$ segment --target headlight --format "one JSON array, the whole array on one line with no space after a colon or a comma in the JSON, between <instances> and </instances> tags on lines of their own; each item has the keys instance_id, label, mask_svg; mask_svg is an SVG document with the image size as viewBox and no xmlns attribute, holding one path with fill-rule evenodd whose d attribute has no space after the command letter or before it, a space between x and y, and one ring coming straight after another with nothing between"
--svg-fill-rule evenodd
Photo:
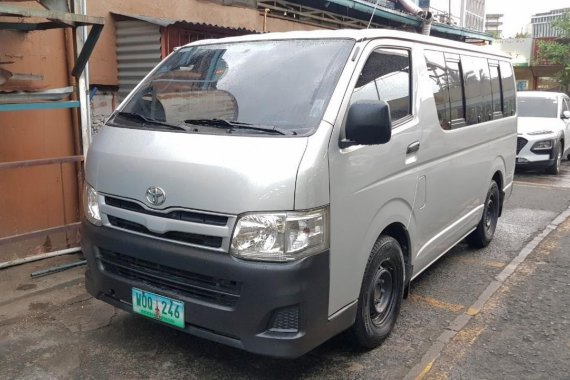
<instances>
[{"instance_id":1,"label":"headlight","mask_svg":"<svg viewBox=\"0 0 570 380\"><path fill-rule=\"evenodd\" d=\"M230 252L233 256L243 259L265 261L284 262L297 260L324 251L329 247L328 224L328 207L300 212L266 213L257 213L245 214L237 220L232 239Z\"/></svg>"},{"instance_id":2,"label":"headlight","mask_svg":"<svg viewBox=\"0 0 570 380\"><path fill-rule=\"evenodd\" d=\"M553 131L549 130L541 130L539 131L535 131L526 133L529 135L535 135L550 134L554 133Z\"/></svg>"},{"instance_id":3,"label":"headlight","mask_svg":"<svg viewBox=\"0 0 570 380\"><path fill-rule=\"evenodd\" d=\"M85 183L83 195L83 199L84 211L86 217L88 221L95 225L100 226L102 225L100 214L99 207L97 200L97 193L89 184Z\"/></svg>"},{"instance_id":4,"label":"headlight","mask_svg":"<svg viewBox=\"0 0 570 380\"><path fill-rule=\"evenodd\" d=\"M546 140L542 141L539 141L534 144L532 148L532 150L547 150L552 148L553 144L552 145L552 140Z\"/></svg>"}]
</instances>

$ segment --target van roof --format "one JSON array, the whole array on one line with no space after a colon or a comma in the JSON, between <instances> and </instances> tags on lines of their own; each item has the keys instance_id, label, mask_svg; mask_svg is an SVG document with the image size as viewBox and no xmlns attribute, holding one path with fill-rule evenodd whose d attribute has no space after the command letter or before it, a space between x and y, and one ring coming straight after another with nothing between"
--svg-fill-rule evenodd
<instances>
[{"instance_id":1,"label":"van roof","mask_svg":"<svg viewBox=\"0 0 570 380\"><path fill-rule=\"evenodd\" d=\"M498 57L510 59L510 57L493 46L487 45L483 46L479 46L463 42L454 41L437 37L427 36L422 34L386 29L340 29L334 30L297 31L272 33L254 34L216 39L201 40L190 43L184 46L190 46L221 43L272 40L295 39L352 39L357 41L361 41L382 38L388 38L404 40L439 46L447 47L493 55Z\"/></svg>"}]
</instances>

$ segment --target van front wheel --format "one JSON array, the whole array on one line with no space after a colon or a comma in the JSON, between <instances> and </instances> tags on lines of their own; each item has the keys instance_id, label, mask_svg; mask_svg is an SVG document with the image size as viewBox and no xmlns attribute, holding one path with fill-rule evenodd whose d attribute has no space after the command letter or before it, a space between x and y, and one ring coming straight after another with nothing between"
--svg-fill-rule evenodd
<instances>
[{"instance_id":1,"label":"van front wheel","mask_svg":"<svg viewBox=\"0 0 570 380\"><path fill-rule=\"evenodd\" d=\"M563 154L563 148L561 142L557 142L555 147L554 150L554 160L551 166L550 166L546 168L546 172L549 174L558 175L560 174L561 162Z\"/></svg>"},{"instance_id":2,"label":"van front wheel","mask_svg":"<svg viewBox=\"0 0 570 380\"><path fill-rule=\"evenodd\" d=\"M490 243L493 238L495 231L497 225L500 207L500 197L498 185L495 181L491 181L491 184L487 194L481 219L477 227L466 239L469 244L474 247L481 248L485 247Z\"/></svg>"},{"instance_id":3,"label":"van front wheel","mask_svg":"<svg viewBox=\"0 0 570 380\"><path fill-rule=\"evenodd\" d=\"M370 349L378 346L390 334L397 320L403 296L404 284L404 263L402 250L399 244L394 238L387 236L381 236L376 242L373 248L366 267L359 297L356 321L352 328L353 335L360 346Z\"/></svg>"}]
</instances>

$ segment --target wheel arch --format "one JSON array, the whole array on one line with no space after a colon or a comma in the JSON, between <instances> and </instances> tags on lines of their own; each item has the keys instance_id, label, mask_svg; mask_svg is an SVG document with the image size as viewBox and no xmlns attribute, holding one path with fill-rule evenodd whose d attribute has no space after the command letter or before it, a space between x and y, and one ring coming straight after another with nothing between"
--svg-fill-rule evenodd
<instances>
[{"instance_id":1,"label":"wheel arch","mask_svg":"<svg viewBox=\"0 0 570 380\"><path fill-rule=\"evenodd\" d=\"M502 214L504 200L506 195L504 189L505 185L505 179L506 167L505 162L503 157L497 157L492 167L490 178L490 180L495 181L499 188L500 201L499 214L499 218ZM485 196L488 189L488 184L485 188Z\"/></svg>"},{"instance_id":2,"label":"wheel arch","mask_svg":"<svg viewBox=\"0 0 570 380\"><path fill-rule=\"evenodd\" d=\"M405 275L405 280L407 285L412 274L412 262L413 242L411 238L413 231L413 226L408 226L412 211L412 205L402 198L392 200L379 209L375 216L369 224L369 228L362 246L363 257L358 259L358 263L354 263L358 266L357 272L360 279L362 279L369 256L378 238L384 234L393 237L399 243L404 257Z\"/></svg>"},{"instance_id":3,"label":"wheel arch","mask_svg":"<svg viewBox=\"0 0 570 380\"><path fill-rule=\"evenodd\" d=\"M411 250L411 243L409 231L404 224L398 222L394 222L385 227L382 231L378 237L383 235L392 237L398 242L401 248L404 259L405 276L404 279L404 298L407 298L408 294L409 286L413 271L412 259Z\"/></svg>"},{"instance_id":4,"label":"wheel arch","mask_svg":"<svg viewBox=\"0 0 570 380\"><path fill-rule=\"evenodd\" d=\"M492 180L496 182L499 188L500 203L499 208L499 218L502 214L503 206L504 199L505 197L504 184L504 180L503 173L499 170L497 170L493 175Z\"/></svg>"}]
</instances>

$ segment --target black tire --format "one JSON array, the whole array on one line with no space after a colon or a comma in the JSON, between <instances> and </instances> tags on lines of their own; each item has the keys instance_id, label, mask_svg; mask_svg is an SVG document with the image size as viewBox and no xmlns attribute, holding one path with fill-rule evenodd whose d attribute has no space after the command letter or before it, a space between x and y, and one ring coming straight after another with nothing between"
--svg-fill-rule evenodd
<instances>
[{"instance_id":1,"label":"black tire","mask_svg":"<svg viewBox=\"0 0 570 380\"><path fill-rule=\"evenodd\" d=\"M558 141L554 149L555 155L555 160L552 165L546 168L546 172L549 174L555 175L559 175L560 171L562 156L563 152L562 151L563 149L560 141Z\"/></svg>"},{"instance_id":2,"label":"black tire","mask_svg":"<svg viewBox=\"0 0 570 380\"><path fill-rule=\"evenodd\" d=\"M356 321L352 328L352 332L358 344L364 348L371 349L380 345L393 329L400 311L404 288L404 262L402 250L399 244L394 238L387 236L381 236L374 245L366 267L359 297Z\"/></svg>"},{"instance_id":3,"label":"black tire","mask_svg":"<svg viewBox=\"0 0 570 380\"><path fill-rule=\"evenodd\" d=\"M497 183L493 179L489 188L486 198L482 217L477 227L466 239L469 244L474 247L481 248L485 247L490 243L493 238L497 224L500 208L500 195Z\"/></svg>"}]
</instances>

